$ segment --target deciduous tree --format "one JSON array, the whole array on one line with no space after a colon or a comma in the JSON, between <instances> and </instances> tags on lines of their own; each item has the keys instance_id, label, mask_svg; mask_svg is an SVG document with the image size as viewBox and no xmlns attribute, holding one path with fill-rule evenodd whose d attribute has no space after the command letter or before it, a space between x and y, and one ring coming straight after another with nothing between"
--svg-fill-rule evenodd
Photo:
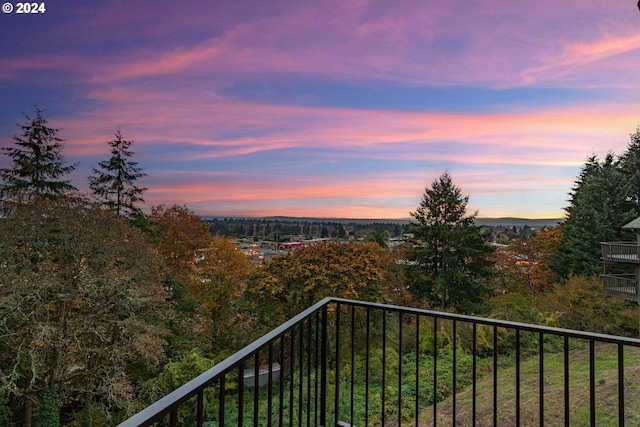
<instances>
[{"instance_id":1,"label":"deciduous tree","mask_svg":"<svg viewBox=\"0 0 640 427\"><path fill-rule=\"evenodd\" d=\"M374 242L361 243L353 242L345 243L325 241L272 258L248 280L243 298L249 312L263 324L273 326L281 323L325 297L331 296L377 302L393 302L405 290L401 275L395 273L396 264L390 254Z\"/></svg>"},{"instance_id":2,"label":"deciduous tree","mask_svg":"<svg viewBox=\"0 0 640 427\"><path fill-rule=\"evenodd\" d=\"M231 239L215 236L208 246L199 252L196 265L196 275L188 289L190 295L198 304L197 311L200 315L199 339L209 350L213 355L236 348L242 337L233 329L233 322L237 313L239 301L248 275L252 267L248 258L241 252L236 244Z\"/></svg>"},{"instance_id":3,"label":"deciduous tree","mask_svg":"<svg viewBox=\"0 0 640 427\"><path fill-rule=\"evenodd\" d=\"M556 253L560 230L558 226L552 228L543 228L535 237L524 240L516 240L507 247L496 249L496 267L503 290L530 293L538 295L552 288L554 279L550 264L551 258Z\"/></svg>"},{"instance_id":4,"label":"deciduous tree","mask_svg":"<svg viewBox=\"0 0 640 427\"><path fill-rule=\"evenodd\" d=\"M149 219L157 233L159 250L164 257L170 276L167 280L181 316L174 326L174 332L184 340L185 335L198 342L213 356L222 351L234 348L241 337L232 329L232 323L237 313L237 302L240 298L245 279L251 268L251 264L245 255L240 252L234 242L226 238L211 235L207 224L187 207L175 205L169 208L158 206L153 208Z\"/></svg>"},{"instance_id":5,"label":"deciduous tree","mask_svg":"<svg viewBox=\"0 0 640 427\"><path fill-rule=\"evenodd\" d=\"M197 274L196 264L199 254L211 245L213 237L209 232L208 226L192 211L185 206L174 205L170 207L160 206L153 206L149 217L149 221L155 229L158 240L158 247L165 260L168 271L184 282L190 282Z\"/></svg>"},{"instance_id":6,"label":"deciduous tree","mask_svg":"<svg viewBox=\"0 0 640 427\"><path fill-rule=\"evenodd\" d=\"M163 352L163 325L171 313L161 281L161 265L159 256L140 231L129 225L125 219L81 199L60 197L55 199L35 199L33 203L16 205L0 222L0 338L0 388L22 404L24 425L31 426L31 404L41 404L43 397L52 396L63 405L83 403L88 411L93 401L130 411L136 402L133 384L126 369L133 362L157 364Z\"/></svg>"},{"instance_id":7,"label":"deciduous tree","mask_svg":"<svg viewBox=\"0 0 640 427\"><path fill-rule=\"evenodd\" d=\"M196 345L198 319L196 309L198 304L193 298L192 287L194 279L198 275L197 262L202 253L210 246L212 239L207 226L197 215L185 206L174 205L170 207L162 206L153 206L148 221L148 231L153 237L154 242L164 261L166 275L164 279L165 286L171 295L171 300L175 306L176 316L170 323L171 333L169 337L170 342L167 350L172 359Z\"/></svg>"}]
</instances>

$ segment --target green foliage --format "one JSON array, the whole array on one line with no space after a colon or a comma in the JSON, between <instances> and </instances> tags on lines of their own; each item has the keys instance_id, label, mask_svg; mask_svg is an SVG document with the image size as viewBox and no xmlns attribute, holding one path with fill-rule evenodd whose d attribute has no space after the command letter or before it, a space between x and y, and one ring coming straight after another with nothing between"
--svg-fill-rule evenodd
<instances>
[{"instance_id":1,"label":"green foliage","mask_svg":"<svg viewBox=\"0 0 640 427\"><path fill-rule=\"evenodd\" d=\"M384 248L387 248L387 244L388 236L386 231L380 225L376 225L375 227L370 230L366 235L364 240L374 242Z\"/></svg>"},{"instance_id":2,"label":"green foliage","mask_svg":"<svg viewBox=\"0 0 640 427\"><path fill-rule=\"evenodd\" d=\"M9 400L4 392L0 391L0 425L9 427L13 427L12 418L13 414L9 405Z\"/></svg>"},{"instance_id":3,"label":"green foliage","mask_svg":"<svg viewBox=\"0 0 640 427\"><path fill-rule=\"evenodd\" d=\"M459 347L456 352L454 365L454 353L451 343L440 348L435 357L433 353L411 350L399 354L392 339L385 354L379 346L374 347L370 353L368 382L366 376L365 361L362 354L354 360L356 365L352 367L347 358L340 366L341 378L340 409L343 421L348 418L351 401L351 372L354 368L353 403L355 411L351 425L364 425L364 409L368 389L368 406L366 416L369 425L383 425L383 415L386 425L399 417L398 404L401 408L401 420L408 423L416 419L415 407L416 397L420 408L424 409L432 405L435 400L439 402L451 395L454 389L460 391L471 384L472 374L473 354ZM482 371L486 362L478 357L478 368ZM454 387L454 369L456 374L456 382ZM333 372L327 377L334 378ZM437 386L434 390L434 378ZM406 397L399 400L398 396ZM416 382L419 387L416 391Z\"/></svg>"},{"instance_id":4,"label":"green foliage","mask_svg":"<svg viewBox=\"0 0 640 427\"><path fill-rule=\"evenodd\" d=\"M164 288L167 289L170 295L169 300L172 304L175 315L165 320L170 332L167 337L167 346L164 348L168 358L172 360L184 354L197 345L195 326L197 322L197 315L195 310L198 306L197 302L186 292L187 285L178 279L174 274L168 273L163 281Z\"/></svg>"},{"instance_id":5,"label":"green foliage","mask_svg":"<svg viewBox=\"0 0 640 427\"><path fill-rule=\"evenodd\" d=\"M506 292L506 293L495 296L488 300L489 311L492 317L498 319L524 323L529 323L536 324L538 317L535 308L537 304L537 299L533 294L516 292Z\"/></svg>"},{"instance_id":6,"label":"green foliage","mask_svg":"<svg viewBox=\"0 0 640 427\"><path fill-rule=\"evenodd\" d=\"M106 427L114 424L114 419L110 419L110 417L105 406L99 403L95 403L87 410L83 409L73 414L70 420L65 424L69 427Z\"/></svg>"},{"instance_id":7,"label":"green foliage","mask_svg":"<svg viewBox=\"0 0 640 427\"><path fill-rule=\"evenodd\" d=\"M515 292L510 292L496 296L490 299L488 303L492 317L504 320L555 327L624 336L637 336L637 306L624 300L606 295L602 290L602 282L598 276L571 275L564 284L556 284L548 291L537 296Z\"/></svg>"},{"instance_id":8,"label":"green foliage","mask_svg":"<svg viewBox=\"0 0 640 427\"><path fill-rule=\"evenodd\" d=\"M548 293L541 297L540 304L540 310L547 313L552 313L553 323L559 327L599 333L637 337L637 306L622 299L609 296L603 293L601 280L596 276L571 275L566 283L562 285L556 285L553 292Z\"/></svg>"},{"instance_id":9,"label":"green foliage","mask_svg":"<svg viewBox=\"0 0 640 427\"><path fill-rule=\"evenodd\" d=\"M48 389L44 392L43 392L38 404L38 408L35 414L35 427L59 427L60 425L59 405L58 394L54 389Z\"/></svg>"},{"instance_id":10,"label":"green foliage","mask_svg":"<svg viewBox=\"0 0 640 427\"><path fill-rule=\"evenodd\" d=\"M119 214L124 213L127 217L134 218L142 213L135 203L144 202L141 196L147 189L136 186L135 182L146 175L138 165L138 163L130 160L134 153L129 150L133 141L124 140L119 129L115 134L115 139L107 143L111 148L111 156L109 160L98 162L100 169L93 168L93 176L89 176L89 186L95 196L106 206Z\"/></svg>"},{"instance_id":11,"label":"green foliage","mask_svg":"<svg viewBox=\"0 0 640 427\"><path fill-rule=\"evenodd\" d=\"M69 174L75 169L76 165L66 165L62 154L63 140L58 137L59 130L48 126L48 120L44 115L44 111L36 106L34 118L25 115L27 123L19 126L22 131L21 135L12 137L13 146L4 147L0 148L12 160L12 168L0 168L0 178L2 182L0 189L0 197L5 198L11 198L23 195L29 196L33 194L43 196L54 196L66 193L77 189L67 180L60 180L63 176Z\"/></svg>"},{"instance_id":12,"label":"green foliage","mask_svg":"<svg viewBox=\"0 0 640 427\"><path fill-rule=\"evenodd\" d=\"M181 357L180 359L167 363L157 377L149 381L145 387L148 398L148 403L151 404L214 366L215 362L211 359L202 356L198 350L192 350ZM196 403L193 399L180 407L178 411L178 419L180 425L194 425L195 421ZM216 406L215 390L212 388L207 388L204 393L205 415L213 413Z\"/></svg>"}]
</instances>

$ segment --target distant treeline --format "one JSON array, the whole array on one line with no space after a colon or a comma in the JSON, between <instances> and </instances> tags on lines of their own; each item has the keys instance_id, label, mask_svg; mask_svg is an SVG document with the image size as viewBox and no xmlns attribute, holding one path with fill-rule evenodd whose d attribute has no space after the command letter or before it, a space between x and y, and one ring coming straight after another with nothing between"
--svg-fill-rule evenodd
<instances>
[{"instance_id":1,"label":"distant treeline","mask_svg":"<svg viewBox=\"0 0 640 427\"><path fill-rule=\"evenodd\" d=\"M203 220L208 224L210 232L215 235L236 238L244 238L277 239L284 241L294 237L301 237L306 239L331 237L342 238L351 236L362 237L372 229L379 228L385 230L390 238L402 236L405 225L399 222L371 222L355 220L351 222L342 220L318 220L296 219L246 218L204 218Z\"/></svg>"},{"instance_id":2,"label":"distant treeline","mask_svg":"<svg viewBox=\"0 0 640 427\"><path fill-rule=\"evenodd\" d=\"M389 238L396 238L401 236L410 225L408 221L394 221L334 220L291 218L208 218L203 218L212 234L236 239L249 238L286 241L299 238L307 239L332 237L337 238L353 237L357 238L366 236L371 230L380 229L384 230ZM482 225L481 229L487 233L487 240L505 243L514 239L525 239L535 236L537 228L533 228L528 225L521 226L511 225L498 225L494 226Z\"/></svg>"}]
</instances>

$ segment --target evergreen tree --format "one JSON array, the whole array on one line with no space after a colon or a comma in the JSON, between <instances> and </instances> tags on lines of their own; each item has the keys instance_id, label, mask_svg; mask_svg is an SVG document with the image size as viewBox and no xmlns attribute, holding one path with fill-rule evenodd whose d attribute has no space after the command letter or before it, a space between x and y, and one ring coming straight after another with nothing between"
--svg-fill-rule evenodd
<instances>
[{"instance_id":1,"label":"evergreen tree","mask_svg":"<svg viewBox=\"0 0 640 427\"><path fill-rule=\"evenodd\" d=\"M140 209L136 207L136 203L145 201L141 196L147 188L136 187L135 182L146 175L138 165L138 163L131 160L134 153L130 150L133 141L125 140L119 129L115 134L115 139L107 143L111 148L111 156L109 160L98 162L100 169L93 168L94 176L89 176L89 186L95 196L111 209L119 214L124 213L128 216L132 217L140 214Z\"/></svg>"},{"instance_id":2,"label":"evergreen tree","mask_svg":"<svg viewBox=\"0 0 640 427\"><path fill-rule=\"evenodd\" d=\"M388 248L387 242L388 236L386 230L384 230L382 226L377 223L373 228L368 231L365 237L364 241L371 241L376 243L383 248Z\"/></svg>"},{"instance_id":3,"label":"evergreen tree","mask_svg":"<svg viewBox=\"0 0 640 427\"><path fill-rule=\"evenodd\" d=\"M636 216L633 202L630 197L631 191L628 176L624 173L619 160L610 151L602 162L594 155L589 158L583 167L570 195L570 204L566 209L566 219L562 228L563 236L563 250L556 252L551 265L558 278L566 278L570 273L581 274L599 274L603 271L600 259L600 242L609 241L631 240L632 236L622 230L621 226L633 220Z\"/></svg>"},{"instance_id":4,"label":"evergreen tree","mask_svg":"<svg viewBox=\"0 0 640 427\"><path fill-rule=\"evenodd\" d=\"M626 151L621 158L621 167L627 181L628 193L629 201L634 205L636 218L640 213L640 126L636 131L636 132L630 135L630 141Z\"/></svg>"},{"instance_id":5,"label":"evergreen tree","mask_svg":"<svg viewBox=\"0 0 640 427\"><path fill-rule=\"evenodd\" d=\"M454 184L449 173L445 172L426 189L418 209L409 214L419 222L412 224L411 230L415 239L407 255L411 262L408 273L409 281L409 288L416 296L439 302L442 308L450 305L461 311L476 311L480 300L480 295L485 287L481 280L489 275L493 261L491 257L493 250L486 242L485 237L475 223L475 214L467 216L466 211L469 197L462 194L461 189Z\"/></svg>"},{"instance_id":6,"label":"evergreen tree","mask_svg":"<svg viewBox=\"0 0 640 427\"><path fill-rule=\"evenodd\" d=\"M2 147L2 151L12 159L12 167L0 169L0 178L2 182L0 186L0 196L4 199L24 194L51 197L69 192L77 189L69 181L60 179L65 175L71 173L77 165L66 165L62 154L63 140L58 137L59 129L48 127L48 120L44 115L44 111L35 106L35 116L31 118L25 114L26 121L25 125L19 125L22 131L21 135L12 137L14 146Z\"/></svg>"}]
</instances>

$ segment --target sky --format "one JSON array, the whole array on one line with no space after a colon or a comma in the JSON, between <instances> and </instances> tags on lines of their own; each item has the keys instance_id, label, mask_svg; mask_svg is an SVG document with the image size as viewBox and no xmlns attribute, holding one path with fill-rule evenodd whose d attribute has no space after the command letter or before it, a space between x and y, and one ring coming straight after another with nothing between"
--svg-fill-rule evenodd
<instances>
[{"instance_id":1,"label":"sky","mask_svg":"<svg viewBox=\"0 0 640 427\"><path fill-rule=\"evenodd\" d=\"M7 1L14 11L0 14L0 146L7 147L37 105L46 111L51 126L60 129L66 162L78 164L69 178L81 191L88 191L88 177L99 161L110 157L108 144L118 129L133 143L134 159L147 175L137 184L146 187L145 210L154 205L185 205L199 215L402 219L417 208L426 188L447 170L469 200L469 212L485 217L563 218L571 189L588 156L624 153L640 122L640 14L635 0L441 0L365 1L339 0L77 1L47 0L41 13L17 14L17 2ZM0 167L10 167L10 159L2 154Z\"/></svg>"}]
</instances>

